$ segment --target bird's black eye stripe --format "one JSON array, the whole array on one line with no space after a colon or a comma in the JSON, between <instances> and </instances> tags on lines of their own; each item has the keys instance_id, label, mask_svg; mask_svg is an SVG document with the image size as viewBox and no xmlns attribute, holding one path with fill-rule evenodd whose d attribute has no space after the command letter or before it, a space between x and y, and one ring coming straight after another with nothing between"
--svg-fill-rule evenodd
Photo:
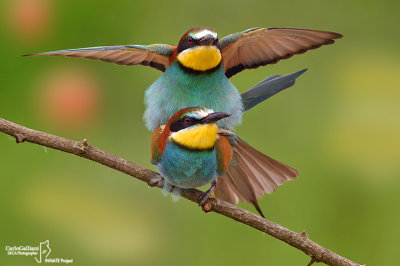
<instances>
[{"instance_id":1,"label":"bird's black eye stripe","mask_svg":"<svg viewBox=\"0 0 400 266\"><path fill-rule=\"evenodd\" d=\"M170 131L173 132L177 132L183 129L191 126L200 122L196 119L188 116L184 116L183 118L179 119L179 120L172 123L170 127Z\"/></svg>"},{"instance_id":2,"label":"bird's black eye stripe","mask_svg":"<svg viewBox=\"0 0 400 266\"><path fill-rule=\"evenodd\" d=\"M191 47L193 47L197 45L201 45L201 41L195 39L191 36L188 35L184 40L179 43L177 48L179 53ZM220 49L220 45L219 40L218 38L213 41L212 45L216 46L219 50Z\"/></svg>"},{"instance_id":3,"label":"bird's black eye stripe","mask_svg":"<svg viewBox=\"0 0 400 266\"><path fill-rule=\"evenodd\" d=\"M197 44L197 41L190 36L188 36L185 40L179 43L178 48L178 52L180 52L189 48Z\"/></svg>"}]
</instances>

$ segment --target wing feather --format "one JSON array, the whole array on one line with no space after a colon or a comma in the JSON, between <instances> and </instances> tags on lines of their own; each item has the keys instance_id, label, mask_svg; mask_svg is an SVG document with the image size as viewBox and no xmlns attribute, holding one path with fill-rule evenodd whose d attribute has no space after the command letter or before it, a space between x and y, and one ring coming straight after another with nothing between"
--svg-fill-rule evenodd
<instances>
[{"instance_id":1,"label":"wing feather","mask_svg":"<svg viewBox=\"0 0 400 266\"><path fill-rule=\"evenodd\" d=\"M218 163L218 168L217 170L219 175L221 175L225 174L228 169L230 163L232 158L233 153L233 149L229 139L229 136L225 136L221 134L219 134L216 140L215 146L217 163Z\"/></svg>"},{"instance_id":2,"label":"wing feather","mask_svg":"<svg viewBox=\"0 0 400 266\"><path fill-rule=\"evenodd\" d=\"M157 165L157 164L161 159L162 152L159 149L159 140L162 133L165 127L164 125L163 125L159 127L153 132L151 146L151 163L155 165Z\"/></svg>"},{"instance_id":3,"label":"wing feather","mask_svg":"<svg viewBox=\"0 0 400 266\"><path fill-rule=\"evenodd\" d=\"M341 38L340 34L331 32L314 30L290 28L253 28L240 33L231 34L225 37L220 40L221 50L225 73L228 78L245 69L254 68L265 65L277 63L280 59L286 59L296 54L302 54L309 50L318 48L320 46L334 43L334 39Z\"/></svg>"},{"instance_id":4,"label":"wing feather","mask_svg":"<svg viewBox=\"0 0 400 266\"><path fill-rule=\"evenodd\" d=\"M170 57L174 51L175 47L164 44L154 44L149 46L139 45L129 45L113 46L95 47L75 49L62 50L50 52L26 55L29 56L58 56L77 57L98 60L109 62L121 65L128 65L126 66L142 64L140 65L150 66L164 72L169 65L170 61Z\"/></svg>"},{"instance_id":5,"label":"wing feather","mask_svg":"<svg viewBox=\"0 0 400 266\"><path fill-rule=\"evenodd\" d=\"M252 204L260 211L257 201L257 199L262 197L266 193L271 193L276 190L278 186L297 177L298 171L265 155L248 144L239 138L237 138L237 144L233 150L233 159L226 174L218 178L219 182L214 194L219 198L223 199L232 203L237 204L240 200L244 202L248 202Z\"/></svg>"}]
</instances>

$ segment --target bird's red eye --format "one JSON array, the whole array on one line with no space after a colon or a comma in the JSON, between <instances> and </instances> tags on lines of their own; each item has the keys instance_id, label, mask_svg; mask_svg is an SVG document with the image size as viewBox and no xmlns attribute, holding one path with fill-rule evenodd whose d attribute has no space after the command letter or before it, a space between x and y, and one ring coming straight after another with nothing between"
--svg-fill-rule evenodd
<instances>
[{"instance_id":1,"label":"bird's red eye","mask_svg":"<svg viewBox=\"0 0 400 266\"><path fill-rule=\"evenodd\" d=\"M190 124L191 123L191 119L187 117L184 119L185 124Z\"/></svg>"},{"instance_id":2,"label":"bird's red eye","mask_svg":"<svg viewBox=\"0 0 400 266\"><path fill-rule=\"evenodd\" d=\"M188 37L187 41L188 41L189 44L193 43L193 38L192 37Z\"/></svg>"}]
</instances>

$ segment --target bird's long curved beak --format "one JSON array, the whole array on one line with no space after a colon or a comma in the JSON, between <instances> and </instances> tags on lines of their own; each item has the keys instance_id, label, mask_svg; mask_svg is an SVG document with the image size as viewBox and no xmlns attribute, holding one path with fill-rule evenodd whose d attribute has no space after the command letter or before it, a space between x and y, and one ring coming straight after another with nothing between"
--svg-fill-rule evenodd
<instances>
[{"instance_id":1,"label":"bird's long curved beak","mask_svg":"<svg viewBox=\"0 0 400 266\"><path fill-rule=\"evenodd\" d=\"M208 34L206 35L200 39L198 40L200 45L211 45L215 40L214 36L210 34Z\"/></svg>"},{"instance_id":2,"label":"bird's long curved beak","mask_svg":"<svg viewBox=\"0 0 400 266\"><path fill-rule=\"evenodd\" d=\"M223 112L215 112L210 114L201 120L201 123L204 124L209 124L214 123L223 118L231 116L231 114Z\"/></svg>"}]
</instances>

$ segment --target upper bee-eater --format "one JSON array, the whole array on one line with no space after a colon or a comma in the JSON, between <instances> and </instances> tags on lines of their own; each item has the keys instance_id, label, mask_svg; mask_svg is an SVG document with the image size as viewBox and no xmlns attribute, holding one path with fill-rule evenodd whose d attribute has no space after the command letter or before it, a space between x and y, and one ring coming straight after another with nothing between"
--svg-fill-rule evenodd
<instances>
[{"instance_id":1,"label":"upper bee-eater","mask_svg":"<svg viewBox=\"0 0 400 266\"><path fill-rule=\"evenodd\" d=\"M105 61L123 65L135 65L140 64L160 70L165 73L149 87L145 94L146 109L144 115L144 119L148 129L153 130L167 123L170 118L181 109L192 106L205 106L218 112L230 113L230 116L217 122L220 128L229 130L241 122L242 113L276 93L292 85L297 77L302 74L305 70L284 76L272 76L259 83L253 88L241 94L228 79L243 70L276 63L280 60L317 48L323 45L334 43L334 39L342 37L339 33L314 30L290 28L253 28L226 36L220 39L214 29L203 27L197 27L189 30L183 35L176 46L164 44L107 46L65 50L36 54L42 56L59 56L80 57ZM223 193L216 192L220 197L236 204L239 199L253 204L258 208L257 201L265 192L269 193L275 190L277 186L290 179L296 178L297 172L289 167L281 169L276 161L268 157L261 156L259 152L240 139L233 152L233 162L229 168L227 174L220 178L220 186L225 188Z\"/></svg>"},{"instance_id":2,"label":"upper bee-eater","mask_svg":"<svg viewBox=\"0 0 400 266\"><path fill-rule=\"evenodd\" d=\"M220 39L214 29L203 27L197 27L189 30L181 37L177 46L173 46L165 44L108 46L63 50L37 54L32 55L49 56L59 56L80 57L105 61L125 65L134 65L139 64L149 66L160 70L165 73L147 89L145 96L146 108L144 118L147 127L152 131L161 125L166 123L171 116L181 109L190 106L206 106L216 111L227 112L232 115L228 118L222 120L217 124L223 128L230 129L241 122L243 111L247 109L246 100L242 98L235 86L229 81L230 77L243 70L276 63L280 60L314 49L326 44L332 44L336 38L341 38L340 34L323 31L289 28L253 28L226 36Z\"/></svg>"}]
</instances>

